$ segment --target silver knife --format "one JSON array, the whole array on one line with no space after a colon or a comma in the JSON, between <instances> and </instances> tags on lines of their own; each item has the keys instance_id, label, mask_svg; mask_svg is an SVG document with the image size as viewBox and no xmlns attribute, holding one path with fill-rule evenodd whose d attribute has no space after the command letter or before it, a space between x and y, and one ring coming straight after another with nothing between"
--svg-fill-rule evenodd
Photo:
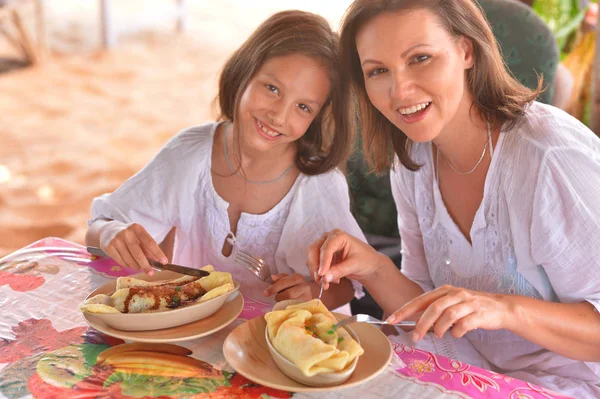
<instances>
[{"instance_id":1,"label":"silver knife","mask_svg":"<svg viewBox=\"0 0 600 399\"><path fill-rule=\"evenodd\" d=\"M187 275L198 277L204 277L209 276L210 272L203 270L167 263L169 264L163 264L153 259L147 258L151 266L157 269L162 270L167 270L175 272L182 274ZM103 250L97 247L87 246L87 252L94 256L105 257L109 257Z\"/></svg>"}]
</instances>

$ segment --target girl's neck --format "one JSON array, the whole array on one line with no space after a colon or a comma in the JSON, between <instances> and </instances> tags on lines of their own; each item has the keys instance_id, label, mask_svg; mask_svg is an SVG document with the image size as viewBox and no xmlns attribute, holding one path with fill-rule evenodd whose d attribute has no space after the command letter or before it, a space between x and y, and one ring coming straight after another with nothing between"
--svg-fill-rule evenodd
<instances>
[{"instance_id":1,"label":"girl's neck","mask_svg":"<svg viewBox=\"0 0 600 399\"><path fill-rule=\"evenodd\" d=\"M223 137L227 139L227 148L231 164L237 169L240 165L240 160L243 169L248 170L255 170L259 172L264 170L271 171L279 165L287 167L295 162L297 151L296 143L290 143L287 145L277 146L267 151L262 151L251 148L244 140L244 135L239 132L234 124L226 124L224 127L226 135Z\"/></svg>"}]
</instances>

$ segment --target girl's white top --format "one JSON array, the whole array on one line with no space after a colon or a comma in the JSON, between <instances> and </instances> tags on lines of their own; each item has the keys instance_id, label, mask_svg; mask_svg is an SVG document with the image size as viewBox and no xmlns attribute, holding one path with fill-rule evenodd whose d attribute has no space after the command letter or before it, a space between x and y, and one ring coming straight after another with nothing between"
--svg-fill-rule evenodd
<instances>
[{"instance_id":1,"label":"girl's white top","mask_svg":"<svg viewBox=\"0 0 600 399\"><path fill-rule=\"evenodd\" d=\"M348 187L344 175L338 170L315 176L299 175L293 186L280 202L264 214L241 213L234 238L232 255L227 257L222 254L223 243L231 233L227 209L229 205L214 189L211 173L211 163L214 134L218 123L211 123L184 130L171 139L149 163L114 192L94 198L91 209L92 217L89 223L100 218L104 218L141 224L159 244L172 227L176 227L173 263L199 268L210 263L218 270L231 272L234 280L241 283L241 291L246 295L272 304L274 299L264 297L263 292L269 285L235 262L236 250L242 250L263 259L272 273L298 273L309 278L306 253L309 245L324 233L335 228L340 228L365 241L364 236L350 212ZM362 286L354 282L357 297L362 296Z\"/></svg>"},{"instance_id":2,"label":"girl's white top","mask_svg":"<svg viewBox=\"0 0 600 399\"><path fill-rule=\"evenodd\" d=\"M472 244L462 234L446 209L435 177L431 143L414 144L412 158L423 166L418 172L411 172L397 163L391 177L392 189L399 213L398 220L403 252L402 272L428 291L446 284L484 292L521 295L553 302L571 303L587 301L600 310L600 140L582 123L557 108L533 102L515 127L501 131L486 178L482 203L476 213L470 233ZM536 382L553 389L581 398L600 393L600 363L575 361L548 351L505 330L493 331L474 330L465 337L495 370ZM475 359L463 359L477 363Z\"/></svg>"}]
</instances>

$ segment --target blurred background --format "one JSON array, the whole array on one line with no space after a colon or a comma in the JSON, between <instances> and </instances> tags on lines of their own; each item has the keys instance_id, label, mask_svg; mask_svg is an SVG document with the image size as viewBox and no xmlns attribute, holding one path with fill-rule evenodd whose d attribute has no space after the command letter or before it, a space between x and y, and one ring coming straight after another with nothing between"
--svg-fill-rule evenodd
<instances>
[{"instance_id":1,"label":"blurred background","mask_svg":"<svg viewBox=\"0 0 600 399\"><path fill-rule=\"evenodd\" d=\"M336 28L350 0L179 0L0 0L0 257L42 238L53 236L83 243L90 204L93 197L113 190L144 165L170 137L185 127L214 119L211 103L216 93L216 78L223 62L267 16L279 10L297 8L322 14ZM553 86L546 100L566 110L600 133L599 111L593 111L594 87L600 87L600 78L594 77L597 7L596 2L577 0L487 0L489 13L495 13L494 33L500 38L508 64L515 66L515 76L527 68L532 71L551 70ZM544 60L540 68L523 65L529 51L510 47L510 33L524 22L500 10L499 2L517 3L536 15L551 34L551 46L543 34L519 35L519 41L532 46L555 49L556 59ZM358 221L372 219L367 202L361 200L360 188L369 184L354 175L356 203L364 209L356 209ZM383 218L395 222L395 217L384 213ZM515 12L527 15L523 8L517 8ZM393 232L383 232L383 236L393 236Z\"/></svg>"},{"instance_id":2,"label":"blurred background","mask_svg":"<svg viewBox=\"0 0 600 399\"><path fill-rule=\"evenodd\" d=\"M216 78L224 61L265 18L280 10L294 8L316 12L326 17L336 27L350 1L282 0L187 0L181 10L183 29L178 30L178 2L174 0L48 0L44 1L12 0L0 7L12 10L0 15L0 257L43 237L55 236L83 243L91 198L113 190L150 160L168 139L183 128L214 119L211 103L216 93ZM16 12L29 40L22 40L12 11Z\"/></svg>"}]
</instances>

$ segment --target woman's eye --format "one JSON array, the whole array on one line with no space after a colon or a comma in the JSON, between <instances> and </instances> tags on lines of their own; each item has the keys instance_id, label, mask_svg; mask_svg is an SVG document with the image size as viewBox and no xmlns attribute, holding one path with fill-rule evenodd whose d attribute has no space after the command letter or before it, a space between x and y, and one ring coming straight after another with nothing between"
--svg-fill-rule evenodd
<instances>
[{"instance_id":1,"label":"woman's eye","mask_svg":"<svg viewBox=\"0 0 600 399\"><path fill-rule=\"evenodd\" d=\"M385 68L376 68L368 72L368 77L376 76L381 74L387 71L387 69Z\"/></svg>"},{"instance_id":2,"label":"woman's eye","mask_svg":"<svg viewBox=\"0 0 600 399\"><path fill-rule=\"evenodd\" d=\"M418 56L414 56L412 60L413 60L414 63L421 63L426 61L430 59L431 57L428 55L416 55Z\"/></svg>"},{"instance_id":3,"label":"woman's eye","mask_svg":"<svg viewBox=\"0 0 600 399\"><path fill-rule=\"evenodd\" d=\"M279 92L278 88L275 86L268 84L266 86L268 90L276 94L280 93Z\"/></svg>"},{"instance_id":4,"label":"woman's eye","mask_svg":"<svg viewBox=\"0 0 600 399\"><path fill-rule=\"evenodd\" d=\"M312 112L311 110L307 105L303 104L297 104L297 107L301 109L304 112L310 113Z\"/></svg>"}]
</instances>

